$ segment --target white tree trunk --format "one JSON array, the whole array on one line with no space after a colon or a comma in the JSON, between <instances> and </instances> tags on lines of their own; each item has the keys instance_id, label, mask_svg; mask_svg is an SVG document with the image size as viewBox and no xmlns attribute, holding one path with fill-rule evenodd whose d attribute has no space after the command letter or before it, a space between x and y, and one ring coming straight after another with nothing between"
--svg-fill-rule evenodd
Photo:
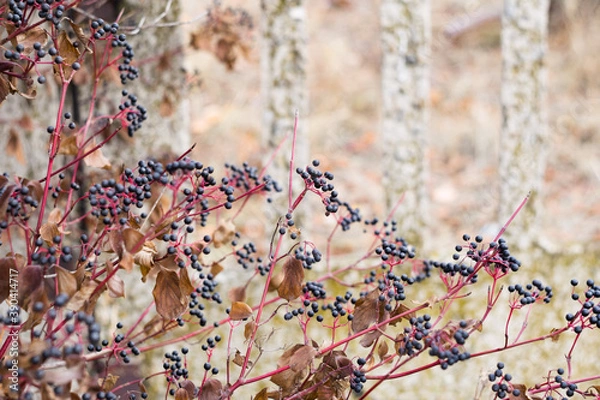
<instances>
[{"instance_id":1,"label":"white tree trunk","mask_svg":"<svg viewBox=\"0 0 600 400\"><path fill-rule=\"evenodd\" d=\"M533 243L532 237L533 229L540 211L541 201L540 190L542 186L545 164L545 147L547 124L546 108L544 103L546 88L546 71L544 63L547 50L547 33L549 0L505 0L502 18L502 92L501 96L503 120L500 142L500 187L499 212L500 222L505 222L530 190L532 195L527 205L516 218L508 232L508 236L517 239L511 242L524 249L530 248Z\"/></svg>"},{"instance_id":2,"label":"white tree trunk","mask_svg":"<svg viewBox=\"0 0 600 400\"><path fill-rule=\"evenodd\" d=\"M382 133L384 152L383 161L386 202L388 208L393 207L399 199L403 199L395 214L395 218L398 222L398 234L406 238L411 244L421 245L425 234L426 224L426 172L425 153L428 111L431 34L431 9L429 0L382 0L381 10L382 48L383 56L382 67L383 120Z\"/></svg>"},{"instance_id":3,"label":"white tree trunk","mask_svg":"<svg viewBox=\"0 0 600 400\"><path fill-rule=\"evenodd\" d=\"M306 89L307 48L306 27L306 13L303 0L261 0L262 16L262 42L261 64L264 119L263 140L269 151L268 157L278 147L288 134L288 139L277 155L269 171L270 175L280 184L284 191L274 203L275 218L287 213L287 192L290 151L295 111L299 111L300 121L297 138L296 153L296 166L305 167L308 156L308 141L306 137L307 94ZM298 218L298 211L294 218Z\"/></svg>"}]
</instances>

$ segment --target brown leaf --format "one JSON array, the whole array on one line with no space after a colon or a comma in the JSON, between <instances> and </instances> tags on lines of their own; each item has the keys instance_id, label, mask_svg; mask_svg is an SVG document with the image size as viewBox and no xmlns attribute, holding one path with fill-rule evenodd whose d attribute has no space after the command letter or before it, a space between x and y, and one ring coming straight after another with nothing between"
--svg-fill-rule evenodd
<instances>
[{"instance_id":1,"label":"brown leaf","mask_svg":"<svg viewBox=\"0 0 600 400\"><path fill-rule=\"evenodd\" d=\"M18 301L20 306L25 306L36 291L43 289L43 268L38 265L28 265L19 271L18 280L18 290L19 294Z\"/></svg>"},{"instance_id":2,"label":"brown leaf","mask_svg":"<svg viewBox=\"0 0 600 400\"><path fill-rule=\"evenodd\" d=\"M7 184L3 185L3 189L4 189L0 195L0 221L6 220L6 214L8 203L10 199L12 194L16 187L16 185L11 183L12 184Z\"/></svg>"},{"instance_id":3,"label":"brown leaf","mask_svg":"<svg viewBox=\"0 0 600 400\"><path fill-rule=\"evenodd\" d=\"M105 377L107 378L103 378L99 379L99 385L102 385L101 387L106 391L111 391L115 386L120 376L111 374L110 373ZM103 386L102 384L104 382Z\"/></svg>"},{"instance_id":4,"label":"brown leaf","mask_svg":"<svg viewBox=\"0 0 600 400\"><path fill-rule=\"evenodd\" d=\"M78 287L78 283L75 275L71 272L60 266L56 266L55 268L57 276L59 293L65 293L71 298L77 291Z\"/></svg>"},{"instance_id":5,"label":"brown leaf","mask_svg":"<svg viewBox=\"0 0 600 400\"><path fill-rule=\"evenodd\" d=\"M279 296L289 301L294 300L302 294L302 290L304 275L304 270L301 261L292 256L288 256L283 268L283 280L277 290Z\"/></svg>"},{"instance_id":6,"label":"brown leaf","mask_svg":"<svg viewBox=\"0 0 600 400\"><path fill-rule=\"evenodd\" d=\"M93 51L89 48L87 44L89 40L82 27L76 24L70 19L66 18L66 19L71 27L77 38L79 43L84 46L85 50L91 53L93 53Z\"/></svg>"},{"instance_id":7,"label":"brown leaf","mask_svg":"<svg viewBox=\"0 0 600 400\"><path fill-rule=\"evenodd\" d=\"M98 298L100 295L106 288L105 286L97 291L98 283L90 279L90 275L86 275L79 289L70 299L66 307L68 309L77 311L81 310L85 311L94 309Z\"/></svg>"},{"instance_id":8,"label":"brown leaf","mask_svg":"<svg viewBox=\"0 0 600 400\"><path fill-rule=\"evenodd\" d=\"M560 334L561 333L555 333L559 331L559 329L555 328L553 328L550 333L553 335L550 337L552 342L555 342L559 340Z\"/></svg>"},{"instance_id":9,"label":"brown leaf","mask_svg":"<svg viewBox=\"0 0 600 400\"><path fill-rule=\"evenodd\" d=\"M213 234L213 244L215 248L219 248L224 244L229 243L233 238L235 234L235 226L230 219L226 219L221 221Z\"/></svg>"},{"instance_id":10,"label":"brown leaf","mask_svg":"<svg viewBox=\"0 0 600 400\"><path fill-rule=\"evenodd\" d=\"M61 139L58 154L63 155L77 155L79 150L77 143L77 137L74 135L62 138Z\"/></svg>"},{"instance_id":11,"label":"brown leaf","mask_svg":"<svg viewBox=\"0 0 600 400\"><path fill-rule=\"evenodd\" d=\"M409 312L411 309L407 306L401 303L392 311L391 315L390 313L390 318L394 318L396 316ZM409 322L411 318L416 318L416 313L414 312L410 312L404 316L391 322L390 325L394 326L403 319L405 319Z\"/></svg>"},{"instance_id":12,"label":"brown leaf","mask_svg":"<svg viewBox=\"0 0 600 400\"><path fill-rule=\"evenodd\" d=\"M124 283L122 279L118 275L114 274L115 275L111 276L107 282L107 286L110 297L115 298L125 297L124 287Z\"/></svg>"},{"instance_id":13,"label":"brown leaf","mask_svg":"<svg viewBox=\"0 0 600 400\"><path fill-rule=\"evenodd\" d=\"M65 78L69 78L73 70L72 70L71 66L74 62L78 60L80 53L79 49L74 46L67 33L65 30L61 30L56 41L59 54L64 60L62 67L64 72ZM60 77L60 65L55 63L54 66L54 71L57 76Z\"/></svg>"},{"instance_id":14,"label":"brown leaf","mask_svg":"<svg viewBox=\"0 0 600 400\"><path fill-rule=\"evenodd\" d=\"M211 266L210 273L215 277L224 270L224 268L220 263L216 262L215 262L211 264Z\"/></svg>"},{"instance_id":15,"label":"brown leaf","mask_svg":"<svg viewBox=\"0 0 600 400\"><path fill-rule=\"evenodd\" d=\"M122 233L123 242L126 250L130 253L134 254L141 250L143 245L142 242L145 236L137 230L130 228L126 228Z\"/></svg>"},{"instance_id":16,"label":"brown leaf","mask_svg":"<svg viewBox=\"0 0 600 400\"><path fill-rule=\"evenodd\" d=\"M383 361L387 356L387 355L389 348L387 342L384 340L380 342L377 348L377 353L380 361Z\"/></svg>"},{"instance_id":17,"label":"brown leaf","mask_svg":"<svg viewBox=\"0 0 600 400\"><path fill-rule=\"evenodd\" d=\"M5 148L5 153L10 156L14 157L21 165L25 165L25 157L23 148L18 132L12 126L9 130L9 134L7 142Z\"/></svg>"},{"instance_id":18,"label":"brown leaf","mask_svg":"<svg viewBox=\"0 0 600 400\"><path fill-rule=\"evenodd\" d=\"M89 154L83 159L88 166L92 167L110 170L111 166L110 162L104 155L101 148L96 149L96 150ZM94 141L84 148L85 152L90 150L96 146Z\"/></svg>"},{"instance_id":19,"label":"brown leaf","mask_svg":"<svg viewBox=\"0 0 600 400\"><path fill-rule=\"evenodd\" d=\"M521 393L517 396L512 395L512 391L508 391L508 399L511 400L529 400L529 398L526 393L527 393L527 388L525 385L512 383L513 389L518 389Z\"/></svg>"},{"instance_id":20,"label":"brown leaf","mask_svg":"<svg viewBox=\"0 0 600 400\"><path fill-rule=\"evenodd\" d=\"M220 400L223 388L221 382L214 378L209 378L204 384L200 390L199 400Z\"/></svg>"},{"instance_id":21,"label":"brown leaf","mask_svg":"<svg viewBox=\"0 0 600 400\"><path fill-rule=\"evenodd\" d=\"M228 295L229 299L233 302L244 301L246 296L246 287L244 286L239 286L233 288L229 290Z\"/></svg>"},{"instance_id":22,"label":"brown leaf","mask_svg":"<svg viewBox=\"0 0 600 400\"><path fill-rule=\"evenodd\" d=\"M35 200L39 202L41 200L43 193L43 188L40 182L36 180L30 180L32 181L27 181L26 186L30 191L31 195L34 199Z\"/></svg>"},{"instance_id":23,"label":"brown leaf","mask_svg":"<svg viewBox=\"0 0 600 400\"><path fill-rule=\"evenodd\" d=\"M0 103L2 103L6 98L9 94L15 93L11 90L11 86L7 78L4 74L0 74Z\"/></svg>"},{"instance_id":24,"label":"brown leaf","mask_svg":"<svg viewBox=\"0 0 600 400\"><path fill-rule=\"evenodd\" d=\"M53 242L53 238L60 235L60 232L56 223L46 223L41 226L40 231L40 235L42 239L47 243L45 244L51 245Z\"/></svg>"},{"instance_id":25,"label":"brown leaf","mask_svg":"<svg viewBox=\"0 0 600 400\"><path fill-rule=\"evenodd\" d=\"M277 290L281 284L283 280L283 273L277 273L277 272L273 274L272 278L269 283L269 286L268 291L271 292Z\"/></svg>"},{"instance_id":26,"label":"brown leaf","mask_svg":"<svg viewBox=\"0 0 600 400\"><path fill-rule=\"evenodd\" d=\"M180 389L177 389L174 395L175 400L190 400L191 398L187 390L183 388L178 388Z\"/></svg>"},{"instance_id":27,"label":"brown leaf","mask_svg":"<svg viewBox=\"0 0 600 400\"><path fill-rule=\"evenodd\" d=\"M48 223L52 223L57 225L61 222L62 218L62 212L60 208L54 208L50 213L47 221Z\"/></svg>"},{"instance_id":28,"label":"brown leaf","mask_svg":"<svg viewBox=\"0 0 600 400\"><path fill-rule=\"evenodd\" d=\"M179 285L180 281L178 275L173 271L161 270L158 274L153 292L153 296L155 300L157 312L166 321L170 321L180 316L185 310L187 305L185 296L183 294Z\"/></svg>"},{"instance_id":29,"label":"brown leaf","mask_svg":"<svg viewBox=\"0 0 600 400\"><path fill-rule=\"evenodd\" d=\"M43 47L47 43L48 36L45 30L39 26L37 26L28 29L16 37L18 43L24 46L23 54L28 55L33 51L33 46L35 42L39 42Z\"/></svg>"},{"instance_id":30,"label":"brown leaf","mask_svg":"<svg viewBox=\"0 0 600 400\"><path fill-rule=\"evenodd\" d=\"M302 370L309 366L312 360L313 360L317 353L316 349L311 346L303 345L295 350L292 356L290 357L289 364L292 371L297 372Z\"/></svg>"},{"instance_id":31,"label":"brown leaf","mask_svg":"<svg viewBox=\"0 0 600 400\"><path fill-rule=\"evenodd\" d=\"M195 288L191 281L188 273L187 268L182 268L180 274L180 282L181 288L183 295L187 297L188 296L193 292L195 291Z\"/></svg>"},{"instance_id":32,"label":"brown leaf","mask_svg":"<svg viewBox=\"0 0 600 400\"><path fill-rule=\"evenodd\" d=\"M267 394L268 392L266 387L259 391L253 398L253 400L268 400L268 396Z\"/></svg>"},{"instance_id":33,"label":"brown leaf","mask_svg":"<svg viewBox=\"0 0 600 400\"><path fill-rule=\"evenodd\" d=\"M109 231L108 236L108 241L110 245L110 250L115 253L120 257L122 256L124 248L124 241L123 236L121 231L116 229Z\"/></svg>"},{"instance_id":34,"label":"brown leaf","mask_svg":"<svg viewBox=\"0 0 600 400\"><path fill-rule=\"evenodd\" d=\"M362 331L368 328L373 323L377 321L379 310L379 299L378 301L379 293L376 289L365 296L358 299L355 305L353 315L354 315L351 326L354 333Z\"/></svg>"},{"instance_id":35,"label":"brown leaf","mask_svg":"<svg viewBox=\"0 0 600 400\"><path fill-rule=\"evenodd\" d=\"M156 245L152 242L146 241L143 246L141 250L134 254L134 262L144 269L144 267L149 269L154 266L154 258L157 254L157 250Z\"/></svg>"},{"instance_id":36,"label":"brown leaf","mask_svg":"<svg viewBox=\"0 0 600 400\"><path fill-rule=\"evenodd\" d=\"M249 340L256 326L256 323L253 321L249 321L251 322L246 323L244 329L244 336L246 340Z\"/></svg>"},{"instance_id":37,"label":"brown leaf","mask_svg":"<svg viewBox=\"0 0 600 400\"><path fill-rule=\"evenodd\" d=\"M0 303L3 303L9 296L9 289L11 284L15 284L17 282L10 282L11 277L15 278L17 271L17 266L14 257L6 257L0 259Z\"/></svg>"},{"instance_id":38,"label":"brown leaf","mask_svg":"<svg viewBox=\"0 0 600 400\"><path fill-rule=\"evenodd\" d=\"M236 349L236 352L232 361L235 364L239 366L243 366L245 360L245 356L242 356L239 350ZM250 366L252 366L252 362L250 361L248 361L247 365Z\"/></svg>"},{"instance_id":39,"label":"brown leaf","mask_svg":"<svg viewBox=\"0 0 600 400\"><path fill-rule=\"evenodd\" d=\"M229 317L235 321L240 320L244 320L252 316L253 312L251 307L245 303L241 302L234 302L231 307L231 312L230 310Z\"/></svg>"},{"instance_id":40,"label":"brown leaf","mask_svg":"<svg viewBox=\"0 0 600 400\"><path fill-rule=\"evenodd\" d=\"M129 272L133 269L134 263L134 258L130 253L126 252L125 252L119 261L119 266L128 272Z\"/></svg>"},{"instance_id":41,"label":"brown leaf","mask_svg":"<svg viewBox=\"0 0 600 400\"><path fill-rule=\"evenodd\" d=\"M186 378L180 385L180 387L186 391L190 399L196 397L197 389L194 383Z\"/></svg>"}]
</instances>

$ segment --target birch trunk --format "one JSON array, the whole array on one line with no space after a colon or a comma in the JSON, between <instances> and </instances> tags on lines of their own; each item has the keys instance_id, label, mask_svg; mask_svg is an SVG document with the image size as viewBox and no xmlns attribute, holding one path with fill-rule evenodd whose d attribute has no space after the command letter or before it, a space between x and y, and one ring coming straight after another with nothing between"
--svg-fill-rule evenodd
<instances>
[{"instance_id":1,"label":"birch trunk","mask_svg":"<svg viewBox=\"0 0 600 400\"><path fill-rule=\"evenodd\" d=\"M503 120L500 144L500 199L499 215L501 222L506 221L527 193L531 191L532 195L529 202L512 224L507 236L517 239L510 242L523 249L529 249L533 243L532 236L537 217L540 213L541 201L540 191L542 186L545 164L545 149L547 122L544 102L546 89L546 72L544 62L547 49L547 36L549 0L506 0L502 17L502 56L503 60L501 97Z\"/></svg>"},{"instance_id":2,"label":"birch trunk","mask_svg":"<svg viewBox=\"0 0 600 400\"><path fill-rule=\"evenodd\" d=\"M425 153L428 110L431 34L431 12L429 0L383 0L381 7L382 50L383 54L382 67L383 120L382 133L384 152L383 161L386 204L391 209L399 199L403 199L395 214L395 218L398 222L398 233L411 243L418 246L422 244L427 224L426 219L426 172Z\"/></svg>"},{"instance_id":3,"label":"birch trunk","mask_svg":"<svg viewBox=\"0 0 600 400\"><path fill-rule=\"evenodd\" d=\"M269 157L287 136L287 141L277 154L268 172L284 190L268 211L269 218L272 222L287 212L287 195L290 151L295 111L299 111L300 120L297 137L295 166L305 167L308 156L308 142L306 135L307 96L306 91L307 44L306 31L306 13L303 0L261 0L262 16L262 46L261 61L264 129L263 127L263 143L268 149ZM294 217L297 221L301 216L299 210ZM294 178L296 184L299 180Z\"/></svg>"}]
</instances>

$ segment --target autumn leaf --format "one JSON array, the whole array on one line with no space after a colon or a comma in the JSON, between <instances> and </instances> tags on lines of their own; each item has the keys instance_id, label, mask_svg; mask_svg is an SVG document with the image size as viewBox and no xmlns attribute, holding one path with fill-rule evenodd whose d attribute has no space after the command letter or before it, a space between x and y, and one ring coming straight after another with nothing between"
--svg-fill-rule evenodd
<instances>
[{"instance_id":1,"label":"autumn leaf","mask_svg":"<svg viewBox=\"0 0 600 400\"><path fill-rule=\"evenodd\" d=\"M304 270L301 261L289 255L283 267L283 279L277 290L279 296L289 301L297 298L302 294L302 290L304 275Z\"/></svg>"},{"instance_id":2,"label":"autumn leaf","mask_svg":"<svg viewBox=\"0 0 600 400\"><path fill-rule=\"evenodd\" d=\"M224 270L224 268L220 263L216 262L215 262L211 264L211 266L210 273L215 277L219 274Z\"/></svg>"},{"instance_id":3,"label":"autumn leaf","mask_svg":"<svg viewBox=\"0 0 600 400\"><path fill-rule=\"evenodd\" d=\"M40 43L44 47L47 41L48 36L45 30L39 26L35 26L37 27L32 27L17 35L16 39L19 44L23 45L24 49L22 53L26 55L30 54L33 50L33 46L36 42Z\"/></svg>"},{"instance_id":4,"label":"autumn leaf","mask_svg":"<svg viewBox=\"0 0 600 400\"><path fill-rule=\"evenodd\" d=\"M242 301L244 301L246 296L246 287L244 286L238 286L229 290L228 295L229 299L233 302Z\"/></svg>"},{"instance_id":5,"label":"autumn leaf","mask_svg":"<svg viewBox=\"0 0 600 400\"><path fill-rule=\"evenodd\" d=\"M12 126L9 130L8 140L5 146L5 153L10 156L14 157L21 165L25 165L25 157L22 143L18 133Z\"/></svg>"},{"instance_id":6,"label":"autumn leaf","mask_svg":"<svg viewBox=\"0 0 600 400\"><path fill-rule=\"evenodd\" d=\"M124 287L124 283L122 279L118 275L114 274L115 275L111 276L107 282L107 286L110 297L115 298L125 297Z\"/></svg>"},{"instance_id":7,"label":"autumn leaf","mask_svg":"<svg viewBox=\"0 0 600 400\"><path fill-rule=\"evenodd\" d=\"M186 299L181 290L179 278L177 274L173 271L169 271L163 269L158 274L153 292L153 296L155 301L158 314L166 321L170 321L180 316L185 311L187 304Z\"/></svg>"},{"instance_id":8,"label":"autumn leaf","mask_svg":"<svg viewBox=\"0 0 600 400\"><path fill-rule=\"evenodd\" d=\"M74 23L71 19L67 18L65 18L68 22L71 27L77 38L79 43L84 46L85 50L91 53L93 53L93 51L89 48L87 44L89 40L82 27Z\"/></svg>"},{"instance_id":9,"label":"autumn leaf","mask_svg":"<svg viewBox=\"0 0 600 400\"><path fill-rule=\"evenodd\" d=\"M387 343L385 340L380 342L377 348L377 353L380 361L383 361L387 356L387 355L389 348Z\"/></svg>"},{"instance_id":10,"label":"autumn leaf","mask_svg":"<svg viewBox=\"0 0 600 400\"><path fill-rule=\"evenodd\" d=\"M228 220L222 220L213 234L213 244L215 248L218 248L232 240L235 234L235 226L231 220L227 219Z\"/></svg>"},{"instance_id":11,"label":"autumn leaf","mask_svg":"<svg viewBox=\"0 0 600 400\"><path fill-rule=\"evenodd\" d=\"M123 242L126 250L130 253L135 254L137 251L141 250L140 246L142 243L143 238L144 240L144 235L137 230L131 228L127 228L122 232Z\"/></svg>"},{"instance_id":12,"label":"autumn leaf","mask_svg":"<svg viewBox=\"0 0 600 400\"><path fill-rule=\"evenodd\" d=\"M154 258L158 252L156 246L153 242L146 241L143 246L141 250L134 255L134 262L140 266L140 267L149 269L154 266Z\"/></svg>"},{"instance_id":13,"label":"autumn leaf","mask_svg":"<svg viewBox=\"0 0 600 400\"><path fill-rule=\"evenodd\" d=\"M66 137L61 139L59 147L58 154L63 155L78 155L77 137L74 135Z\"/></svg>"},{"instance_id":14,"label":"autumn leaf","mask_svg":"<svg viewBox=\"0 0 600 400\"><path fill-rule=\"evenodd\" d=\"M240 320L244 320L252 316L253 312L251 307L245 303L237 301L239 302L233 302L229 316L234 321Z\"/></svg>"},{"instance_id":15,"label":"autumn leaf","mask_svg":"<svg viewBox=\"0 0 600 400\"><path fill-rule=\"evenodd\" d=\"M198 399L201 400L220 400L223 388L221 382L214 378L209 378L204 384L200 390L200 393Z\"/></svg>"},{"instance_id":16,"label":"autumn leaf","mask_svg":"<svg viewBox=\"0 0 600 400\"><path fill-rule=\"evenodd\" d=\"M27 304L35 292L43 288L43 268L38 265L27 265L19 272L18 279L19 305L23 306Z\"/></svg>"},{"instance_id":17,"label":"autumn leaf","mask_svg":"<svg viewBox=\"0 0 600 400\"><path fill-rule=\"evenodd\" d=\"M55 266L58 283L59 293L65 293L71 298L77 291L78 284L75 275L71 272L60 266Z\"/></svg>"},{"instance_id":18,"label":"autumn leaf","mask_svg":"<svg viewBox=\"0 0 600 400\"><path fill-rule=\"evenodd\" d=\"M313 360L317 353L316 349L311 346L305 345L296 349L291 357L290 356L289 364L292 371L297 372L302 370L309 366L312 360Z\"/></svg>"},{"instance_id":19,"label":"autumn leaf","mask_svg":"<svg viewBox=\"0 0 600 400\"><path fill-rule=\"evenodd\" d=\"M354 316L351 324L352 330L355 333L365 330L373 323L377 321L379 304L378 298L379 294L377 290L374 290L365 296L358 299L355 305L353 316Z\"/></svg>"},{"instance_id":20,"label":"autumn leaf","mask_svg":"<svg viewBox=\"0 0 600 400\"><path fill-rule=\"evenodd\" d=\"M191 293L195 291L195 288L191 281L188 273L187 268L182 268L180 274L180 284L182 292L184 296L188 296L192 294Z\"/></svg>"},{"instance_id":21,"label":"autumn leaf","mask_svg":"<svg viewBox=\"0 0 600 400\"><path fill-rule=\"evenodd\" d=\"M244 336L246 340L249 340L252 335L256 326L256 322L252 321L251 321L247 323L246 324L244 328Z\"/></svg>"},{"instance_id":22,"label":"autumn leaf","mask_svg":"<svg viewBox=\"0 0 600 400\"><path fill-rule=\"evenodd\" d=\"M59 35L56 41L59 54L64 60L62 67L66 78L70 77L72 70L71 65L78 60L80 55L80 51L73 44L66 31L62 30ZM54 73L60 78L60 65L55 63L54 66Z\"/></svg>"},{"instance_id":23,"label":"autumn leaf","mask_svg":"<svg viewBox=\"0 0 600 400\"><path fill-rule=\"evenodd\" d=\"M101 148L98 148L86 156L84 159L85 162L88 166L98 168L109 170L111 167L110 161L106 158L102 152ZM95 141L92 141L89 145L84 148L85 152L89 151L96 146Z\"/></svg>"}]
</instances>

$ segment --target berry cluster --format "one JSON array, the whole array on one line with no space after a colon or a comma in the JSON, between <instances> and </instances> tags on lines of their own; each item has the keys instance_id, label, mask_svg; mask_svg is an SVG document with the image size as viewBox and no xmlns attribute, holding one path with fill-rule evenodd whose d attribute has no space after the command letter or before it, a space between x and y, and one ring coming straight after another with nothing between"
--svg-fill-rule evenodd
<instances>
[{"instance_id":1,"label":"berry cluster","mask_svg":"<svg viewBox=\"0 0 600 400\"><path fill-rule=\"evenodd\" d=\"M544 286L540 280L534 279L531 284L528 284L524 287L519 284L507 286L510 293L516 293L517 297L511 304L516 307L532 304L539 300L547 304L550 302L553 295L552 288L549 286Z\"/></svg>"},{"instance_id":2,"label":"berry cluster","mask_svg":"<svg viewBox=\"0 0 600 400\"><path fill-rule=\"evenodd\" d=\"M491 389L495 394L494 398L498 398L502 399L511 396L520 397L521 393L520 389L516 388L510 383L512 379L512 375L504 372L504 363L498 361L496 370L488 375L489 382L493 382Z\"/></svg>"}]
</instances>

